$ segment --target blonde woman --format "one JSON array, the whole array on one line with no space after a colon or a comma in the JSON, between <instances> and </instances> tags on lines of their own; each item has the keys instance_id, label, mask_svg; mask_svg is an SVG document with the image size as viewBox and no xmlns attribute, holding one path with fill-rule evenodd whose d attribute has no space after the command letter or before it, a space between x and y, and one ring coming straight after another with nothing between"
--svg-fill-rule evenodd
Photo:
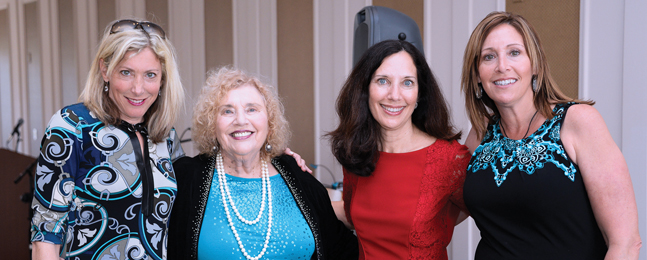
<instances>
[{"instance_id":1,"label":"blonde woman","mask_svg":"<svg viewBox=\"0 0 647 260\"><path fill-rule=\"evenodd\" d=\"M175 131L172 127L183 105L184 91L179 76L174 49L161 27L151 22L135 20L118 20L106 28L98 51L94 59L79 103L67 106L53 115L46 130L38 163L33 203L32 235L33 259L154 259L166 259L166 246L168 221L177 189L172 161L184 154Z\"/></svg>"}]
</instances>

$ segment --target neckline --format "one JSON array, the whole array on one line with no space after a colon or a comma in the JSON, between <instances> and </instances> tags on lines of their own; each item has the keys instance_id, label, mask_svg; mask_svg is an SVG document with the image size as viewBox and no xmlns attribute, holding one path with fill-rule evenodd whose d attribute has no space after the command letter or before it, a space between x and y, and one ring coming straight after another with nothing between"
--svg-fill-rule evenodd
<instances>
[{"instance_id":1,"label":"neckline","mask_svg":"<svg viewBox=\"0 0 647 260\"><path fill-rule=\"evenodd\" d=\"M500 124L500 122L501 118L499 117L494 124L495 129L492 131L496 130L495 132L502 137L503 140L507 139L515 141L523 141L535 136L539 130L543 128L544 126L545 125L552 121L555 117L549 119L545 119L538 129L533 132L526 137L521 139L514 139L510 138L503 134ZM565 105L561 103L557 104L556 103L552 111L554 113L561 107Z\"/></svg>"},{"instance_id":2,"label":"neckline","mask_svg":"<svg viewBox=\"0 0 647 260\"><path fill-rule=\"evenodd\" d=\"M428 146L415 150L407 152L401 153L393 153L381 151L379 151L380 155L407 155L417 153L428 150L430 148L437 144L441 139L436 139L433 143Z\"/></svg>"},{"instance_id":3,"label":"neckline","mask_svg":"<svg viewBox=\"0 0 647 260\"><path fill-rule=\"evenodd\" d=\"M230 174L226 172L225 171L225 176L228 178L235 180L244 180L255 181L253 180L260 181L261 179L261 177L247 178L235 176ZM279 174L273 174L275 175L270 175L269 178L271 179L275 177L281 175Z\"/></svg>"}]
</instances>

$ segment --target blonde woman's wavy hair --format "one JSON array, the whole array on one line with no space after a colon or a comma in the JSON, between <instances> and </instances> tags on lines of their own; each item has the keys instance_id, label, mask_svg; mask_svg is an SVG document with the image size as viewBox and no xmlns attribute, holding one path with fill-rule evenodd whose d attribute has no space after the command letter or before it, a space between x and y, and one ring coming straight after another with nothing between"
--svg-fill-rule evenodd
<instances>
[{"instance_id":1,"label":"blonde woman's wavy hair","mask_svg":"<svg viewBox=\"0 0 647 260\"><path fill-rule=\"evenodd\" d=\"M507 12L492 12L485 17L476 27L471 35L465 50L464 55L461 82L461 88L465 95L465 105L472 125L475 129L479 139L485 135L488 123L493 123L496 118L501 117L493 100L483 90L481 99L476 98L476 92L481 91L478 85L478 67L480 63L481 53L485 39L494 28L502 24L507 24L513 27L523 38L525 47L529 57L533 73L536 77L538 90L534 94L534 105L542 115L549 119L554 116L551 108L551 104L564 103L573 101L593 105L593 101L584 101L571 98L562 93L557 84L551 76L547 59L539 38L535 30L522 16Z\"/></svg>"},{"instance_id":2,"label":"blonde woman's wavy hair","mask_svg":"<svg viewBox=\"0 0 647 260\"><path fill-rule=\"evenodd\" d=\"M119 122L120 110L104 90L104 83L100 64L103 60L103 64L107 69L107 75L111 75L118 64L127 58L126 54L131 51L136 54L147 48L151 49L160 61L162 69L162 78L160 90L160 95L144 115L144 121L148 129L149 137L153 142L160 142L168 135L183 107L185 96L178 69L174 47L168 39L153 33L149 34L140 29L123 31L111 34L111 26L118 21L114 21L106 27L99 48L90 68L85 86L79 99L99 120L109 125L115 125Z\"/></svg>"},{"instance_id":3,"label":"blonde woman's wavy hair","mask_svg":"<svg viewBox=\"0 0 647 260\"><path fill-rule=\"evenodd\" d=\"M248 75L241 70L231 67L223 67L217 70L213 70L208 73L208 77L195 106L193 114L192 134L192 138L200 153L213 156L222 148L217 139L215 130L219 115L218 110L228 93L232 90L244 85L249 85L255 87L260 93L263 98L268 117L268 135L264 144L270 144L273 148L268 153L264 148L265 145L261 148L261 158L266 160L277 156L283 153L286 148L291 135L288 123L284 115L284 108L275 90L272 86L262 83L258 78Z\"/></svg>"}]
</instances>

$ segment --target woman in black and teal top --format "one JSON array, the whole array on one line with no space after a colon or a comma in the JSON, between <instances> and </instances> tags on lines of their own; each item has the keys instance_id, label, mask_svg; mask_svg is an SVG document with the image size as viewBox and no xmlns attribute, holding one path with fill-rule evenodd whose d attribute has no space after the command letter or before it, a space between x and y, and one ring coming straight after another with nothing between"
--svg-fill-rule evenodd
<instances>
[{"instance_id":1,"label":"woman in black and teal top","mask_svg":"<svg viewBox=\"0 0 647 260\"><path fill-rule=\"evenodd\" d=\"M550 74L544 52L534 29L520 16L503 12L495 12L488 15L475 29L465 50L462 85L466 98L466 106L473 127L465 143L473 153L464 185L464 200L482 234L474 259L605 259L637 259L641 242L638 230L638 214L629 172L622 153L614 142L599 112L591 106L594 102L573 100L561 93Z\"/></svg>"}]
</instances>

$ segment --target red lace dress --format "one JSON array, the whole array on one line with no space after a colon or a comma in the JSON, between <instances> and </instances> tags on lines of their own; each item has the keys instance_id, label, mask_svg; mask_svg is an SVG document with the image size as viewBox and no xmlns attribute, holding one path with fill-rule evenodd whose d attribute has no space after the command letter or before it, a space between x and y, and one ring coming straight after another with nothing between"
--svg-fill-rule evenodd
<instances>
[{"instance_id":1,"label":"red lace dress","mask_svg":"<svg viewBox=\"0 0 647 260\"><path fill-rule=\"evenodd\" d=\"M446 247L451 240L456 218L460 210L467 211L463 201L463 187L466 169L470 156L466 147L454 141L450 142L440 139L427 148L407 153L389 153L381 152L374 173L368 177L360 177L344 170L344 187L343 196L346 215L348 219L355 227L359 242L361 259L447 259Z\"/></svg>"}]
</instances>

